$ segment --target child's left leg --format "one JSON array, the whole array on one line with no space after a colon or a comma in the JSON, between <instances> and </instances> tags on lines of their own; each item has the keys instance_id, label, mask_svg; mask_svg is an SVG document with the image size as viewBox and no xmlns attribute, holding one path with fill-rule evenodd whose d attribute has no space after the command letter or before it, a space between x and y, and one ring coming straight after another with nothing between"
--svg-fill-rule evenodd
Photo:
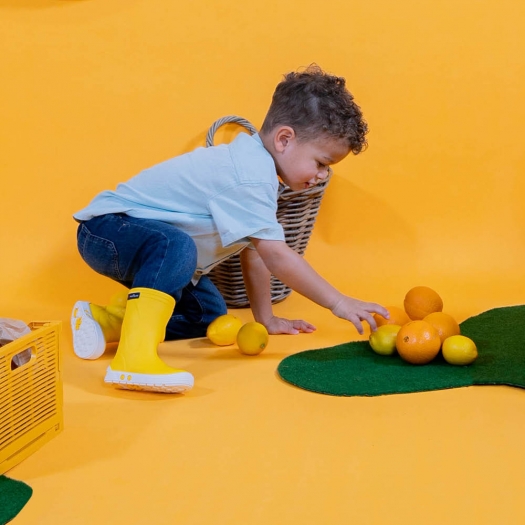
<instances>
[{"instance_id":1,"label":"child's left leg","mask_svg":"<svg viewBox=\"0 0 525 525\"><path fill-rule=\"evenodd\" d=\"M191 338L204 337L210 323L218 317L227 313L227 306L221 294L211 280L203 274L196 285L190 284L183 288L180 299L177 302L173 314L168 322L166 329L166 340L173 340Z\"/></svg>"}]
</instances>

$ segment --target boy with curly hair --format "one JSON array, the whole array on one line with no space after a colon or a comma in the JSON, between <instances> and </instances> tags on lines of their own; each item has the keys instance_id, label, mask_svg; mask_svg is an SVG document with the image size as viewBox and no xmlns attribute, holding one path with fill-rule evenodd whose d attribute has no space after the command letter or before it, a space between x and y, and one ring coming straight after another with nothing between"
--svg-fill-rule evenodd
<instances>
[{"instance_id":1,"label":"boy with curly hair","mask_svg":"<svg viewBox=\"0 0 525 525\"><path fill-rule=\"evenodd\" d=\"M303 71L288 73L275 90L270 107L259 133L251 136L242 132L229 144L197 149L161 163L138 174L112 191L103 191L85 208L73 215L78 222L78 249L83 259L92 269L124 285L129 291L126 304L103 307L83 301L75 303L71 321L75 354L84 359L95 359L102 355L107 343L119 341L117 351L106 372L105 381L122 388L182 393L193 386L194 378L189 372L168 367L156 354L160 341L204 336L210 322L227 312L226 304L207 274L213 267L234 254L240 253L244 281L254 319L264 325L270 334L292 334L315 331L315 327L306 321L280 318L273 315L270 290L271 273L292 289L354 324L359 333L363 333L362 320L375 330L374 312L388 318L388 312L382 306L345 296L326 281L298 254L286 244L283 230L276 218L279 178L294 191L306 189L326 179L330 166L343 160L349 153L358 154L366 147L367 125L343 78L330 75L314 65Z\"/></svg>"}]
</instances>

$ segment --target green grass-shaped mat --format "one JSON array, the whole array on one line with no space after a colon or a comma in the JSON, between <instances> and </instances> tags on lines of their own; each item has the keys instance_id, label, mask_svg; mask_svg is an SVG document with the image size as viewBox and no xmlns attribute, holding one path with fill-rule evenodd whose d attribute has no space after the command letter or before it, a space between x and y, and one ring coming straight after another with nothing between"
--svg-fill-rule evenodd
<instances>
[{"instance_id":1,"label":"green grass-shaped mat","mask_svg":"<svg viewBox=\"0 0 525 525\"><path fill-rule=\"evenodd\" d=\"M0 525L3 525L11 521L20 511L25 505L32 495L32 488L20 481L15 480L0 474Z\"/></svg>"},{"instance_id":2,"label":"green grass-shaped mat","mask_svg":"<svg viewBox=\"0 0 525 525\"><path fill-rule=\"evenodd\" d=\"M381 356L374 353L366 341L351 342L328 348L301 352L285 358L278 366L278 372L282 379L300 388L319 393L337 396L373 396L436 390L478 385L507 385L525 388L525 305L493 309L466 320L460 325L462 334L473 339L477 346L479 355L477 360L469 366L454 366L445 362L440 353L436 359L427 365L413 365L405 362L396 354L392 356Z\"/></svg>"}]
</instances>

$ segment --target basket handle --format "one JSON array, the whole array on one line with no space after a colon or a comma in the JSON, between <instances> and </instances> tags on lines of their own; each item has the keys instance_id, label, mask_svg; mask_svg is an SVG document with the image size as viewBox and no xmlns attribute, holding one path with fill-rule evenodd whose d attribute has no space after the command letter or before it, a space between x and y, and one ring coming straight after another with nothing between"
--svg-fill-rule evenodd
<instances>
[{"instance_id":1,"label":"basket handle","mask_svg":"<svg viewBox=\"0 0 525 525\"><path fill-rule=\"evenodd\" d=\"M240 125L246 128L252 135L258 133L257 129L247 120L241 117L233 115L229 115L221 118L214 122L209 129L206 136L206 146L209 147L214 145L214 135L218 128L223 125L227 123L235 123Z\"/></svg>"}]
</instances>

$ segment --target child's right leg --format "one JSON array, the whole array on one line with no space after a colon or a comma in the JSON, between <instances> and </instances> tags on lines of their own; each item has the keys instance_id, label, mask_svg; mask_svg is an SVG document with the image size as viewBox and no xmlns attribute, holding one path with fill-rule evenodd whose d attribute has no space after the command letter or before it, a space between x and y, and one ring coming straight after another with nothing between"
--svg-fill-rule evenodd
<instances>
[{"instance_id":1,"label":"child's right leg","mask_svg":"<svg viewBox=\"0 0 525 525\"><path fill-rule=\"evenodd\" d=\"M71 317L71 325L73 337L73 346L75 354L79 357L85 359L97 359L103 354L108 343L114 343L120 341L122 323L125 311L128 290L118 292L112 296L107 306L101 306L85 301L77 301L74 306Z\"/></svg>"}]
</instances>

